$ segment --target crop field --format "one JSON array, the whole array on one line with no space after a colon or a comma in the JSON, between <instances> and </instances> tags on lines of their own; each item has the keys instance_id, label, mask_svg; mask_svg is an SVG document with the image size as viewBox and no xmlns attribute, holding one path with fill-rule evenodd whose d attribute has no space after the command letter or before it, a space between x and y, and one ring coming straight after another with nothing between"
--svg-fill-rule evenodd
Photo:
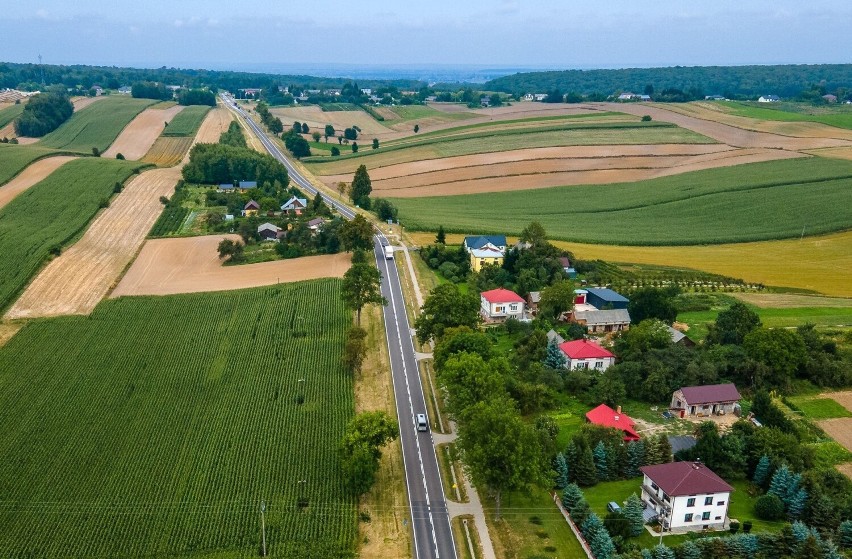
<instances>
[{"instance_id":1,"label":"crop field","mask_svg":"<svg viewBox=\"0 0 852 559\"><path fill-rule=\"evenodd\" d=\"M175 116L162 133L162 136L171 137L194 137L211 107L205 106L188 106Z\"/></svg>"},{"instance_id":2,"label":"crop field","mask_svg":"<svg viewBox=\"0 0 852 559\"><path fill-rule=\"evenodd\" d=\"M139 160L146 154L171 120L181 113L185 107L173 104L167 108L156 108L150 107L142 111L124 128L112 144L100 156L107 158L114 158L120 153L128 160ZM165 104L160 102L155 107Z\"/></svg>"},{"instance_id":3,"label":"crop field","mask_svg":"<svg viewBox=\"0 0 852 559\"><path fill-rule=\"evenodd\" d=\"M153 144L141 161L164 167L170 167L179 163L183 158L190 148L193 142L193 137L170 137L160 136Z\"/></svg>"},{"instance_id":4,"label":"crop field","mask_svg":"<svg viewBox=\"0 0 852 559\"><path fill-rule=\"evenodd\" d=\"M809 104L799 103L778 103L768 107L764 104L736 102L725 102L719 104L733 114L763 120L768 120L792 122L816 122L839 128L852 129L852 110L847 106L842 105L831 107L815 107Z\"/></svg>"},{"instance_id":5,"label":"crop field","mask_svg":"<svg viewBox=\"0 0 852 559\"><path fill-rule=\"evenodd\" d=\"M436 231L440 224L448 232L469 233L517 234L532 220L540 221L552 238L579 242L626 245L686 245L728 243L799 237L804 229L810 235L846 230L852 227L852 215L848 210L852 201L852 162L813 158L805 160L776 161L701 171L643 181L599 186L571 186L524 191L522 196L512 192L498 192L465 197L395 198L402 223L410 230Z\"/></svg>"},{"instance_id":6,"label":"crop field","mask_svg":"<svg viewBox=\"0 0 852 559\"><path fill-rule=\"evenodd\" d=\"M2 128L13 122L23 111L25 104L22 103L17 105L13 104L0 109L0 128Z\"/></svg>"},{"instance_id":7,"label":"crop field","mask_svg":"<svg viewBox=\"0 0 852 559\"><path fill-rule=\"evenodd\" d=\"M0 188L0 208L4 207L19 194L43 180L58 168L74 158L69 156L54 156L41 159L34 162L28 166L11 180Z\"/></svg>"},{"instance_id":8,"label":"crop field","mask_svg":"<svg viewBox=\"0 0 852 559\"><path fill-rule=\"evenodd\" d=\"M320 106L312 106L285 108L271 108L270 112L281 119L286 130L296 121L308 124L311 132L315 131L324 132L325 125L332 124L338 134L342 134L345 128L355 125L362 129L362 134L371 137L375 136L381 138L385 134L395 132L388 128L361 109L347 110L323 111Z\"/></svg>"},{"instance_id":9,"label":"crop field","mask_svg":"<svg viewBox=\"0 0 852 559\"><path fill-rule=\"evenodd\" d=\"M48 258L52 249L57 249L77 235L89 222L98 210L110 200L116 182L123 183L139 165L131 162L105 159L81 158L67 163L52 173L44 180L20 194L0 210L0 252L5 262L16 264L0 266L0 309L6 308Z\"/></svg>"},{"instance_id":10,"label":"crop field","mask_svg":"<svg viewBox=\"0 0 852 559\"><path fill-rule=\"evenodd\" d=\"M28 145L0 144L0 185L5 184L33 162L39 159L50 156L71 153L64 151L60 152L35 145Z\"/></svg>"},{"instance_id":11,"label":"crop field","mask_svg":"<svg viewBox=\"0 0 852 559\"><path fill-rule=\"evenodd\" d=\"M28 557L153 557L246 558L259 556L261 536L259 505L266 501L266 538L269 557L337 559L354 555L356 533L356 502L345 491L336 447L354 410L352 379L340 364L344 332L351 321L340 300L340 280L320 280L241 291L150 298L129 297L103 302L90 317L66 317L29 323L0 349L0 413L5 435L0 441L0 527L0 556L14 559ZM305 509L297 506L301 496L308 500Z\"/></svg>"},{"instance_id":12,"label":"crop field","mask_svg":"<svg viewBox=\"0 0 852 559\"><path fill-rule=\"evenodd\" d=\"M73 114L71 118L54 131L47 135L39 142L40 146L90 153L94 146L102 153L112 144L124 128L142 111L156 101L145 99L136 99L124 96L115 96L93 104Z\"/></svg>"}]
</instances>

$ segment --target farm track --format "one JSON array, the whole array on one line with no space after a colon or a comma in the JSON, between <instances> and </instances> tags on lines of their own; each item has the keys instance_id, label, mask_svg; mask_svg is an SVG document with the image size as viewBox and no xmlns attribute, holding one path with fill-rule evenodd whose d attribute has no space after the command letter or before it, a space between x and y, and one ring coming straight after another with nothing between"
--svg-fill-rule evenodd
<instances>
[{"instance_id":1,"label":"farm track","mask_svg":"<svg viewBox=\"0 0 852 559\"><path fill-rule=\"evenodd\" d=\"M114 291L110 294L110 298L132 295L162 295L230 290L329 277L340 278L350 265L351 259L349 254L322 255L235 266L223 266L217 251L218 244L223 238L239 239L238 235L209 235L197 237L154 239L147 241L133 264Z\"/></svg>"},{"instance_id":2,"label":"farm track","mask_svg":"<svg viewBox=\"0 0 852 559\"><path fill-rule=\"evenodd\" d=\"M77 158L69 156L55 156L37 160L29 165L11 180L0 188L0 208L2 208L18 195L47 177L54 171L66 163Z\"/></svg>"},{"instance_id":3,"label":"farm track","mask_svg":"<svg viewBox=\"0 0 852 559\"><path fill-rule=\"evenodd\" d=\"M176 105L165 110L161 109L148 108L135 117L123 130L102 156L112 158L120 153L128 160L139 160L147 153L165 128L165 123L169 122L186 107Z\"/></svg>"}]
</instances>

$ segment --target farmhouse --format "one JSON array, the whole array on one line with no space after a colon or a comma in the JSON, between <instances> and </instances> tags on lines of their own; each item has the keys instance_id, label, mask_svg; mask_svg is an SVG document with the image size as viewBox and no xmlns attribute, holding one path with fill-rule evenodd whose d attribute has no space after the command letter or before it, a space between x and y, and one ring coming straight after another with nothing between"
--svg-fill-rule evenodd
<instances>
[{"instance_id":1,"label":"farmhouse","mask_svg":"<svg viewBox=\"0 0 852 559\"><path fill-rule=\"evenodd\" d=\"M617 100L622 101L628 101L636 99L640 98L639 97L639 95L631 92L625 92L620 94L617 98Z\"/></svg>"},{"instance_id":2,"label":"farmhouse","mask_svg":"<svg viewBox=\"0 0 852 559\"><path fill-rule=\"evenodd\" d=\"M684 387L674 391L670 408L678 413L680 417L693 416L704 417L714 415L722 415L734 413L741 397L735 385L731 383L724 384Z\"/></svg>"},{"instance_id":3,"label":"farmhouse","mask_svg":"<svg viewBox=\"0 0 852 559\"><path fill-rule=\"evenodd\" d=\"M230 183L220 183L217 188L217 192L232 192L236 189L235 188L234 184Z\"/></svg>"},{"instance_id":4,"label":"farmhouse","mask_svg":"<svg viewBox=\"0 0 852 559\"><path fill-rule=\"evenodd\" d=\"M708 529L723 529L727 522L728 505L733 487L700 462L673 462L669 463L640 467L643 477L641 500L648 505L646 510L656 514L664 530L685 532Z\"/></svg>"},{"instance_id":5,"label":"farmhouse","mask_svg":"<svg viewBox=\"0 0 852 559\"><path fill-rule=\"evenodd\" d=\"M368 97L372 95L372 89L370 88L361 88L361 93L366 96L368 96Z\"/></svg>"},{"instance_id":6,"label":"farmhouse","mask_svg":"<svg viewBox=\"0 0 852 559\"><path fill-rule=\"evenodd\" d=\"M471 269L476 272L480 271L483 266L488 265L495 265L499 266L503 264L504 253L492 244L488 243L482 247L469 250Z\"/></svg>"},{"instance_id":7,"label":"farmhouse","mask_svg":"<svg viewBox=\"0 0 852 559\"><path fill-rule=\"evenodd\" d=\"M545 94L537 93L539 94L534 94L534 100L539 102L544 101L547 97L549 95Z\"/></svg>"},{"instance_id":8,"label":"farmhouse","mask_svg":"<svg viewBox=\"0 0 852 559\"><path fill-rule=\"evenodd\" d=\"M782 99L776 95L765 95L758 98L758 102L762 103L777 102L778 102Z\"/></svg>"},{"instance_id":9,"label":"farmhouse","mask_svg":"<svg viewBox=\"0 0 852 559\"><path fill-rule=\"evenodd\" d=\"M709 95L705 96L705 100L718 101L723 101L727 99L724 96L720 95L716 94L718 95Z\"/></svg>"},{"instance_id":10,"label":"farmhouse","mask_svg":"<svg viewBox=\"0 0 852 559\"><path fill-rule=\"evenodd\" d=\"M575 279L578 275L576 271L573 267L571 262L569 258L565 257L560 257L559 260L562 267L564 273L571 279Z\"/></svg>"},{"instance_id":11,"label":"farmhouse","mask_svg":"<svg viewBox=\"0 0 852 559\"><path fill-rule=\"evenodd\" d=\"M317 217L307 222L308 228L315 234L321 231L326 221L323 217Z\"/></svg>"},{"instance_id":12,"label":"farmhouse","mask_svg":"<svg viewBox=\"0 0 852 559\"><path fill-rule=\"evenodd\" d=\"M614 332L628 331L631 320L629 313L626 309L614 309L612 310L575 310L572 314L573 321L586 327L589 333L594 334L604 334Z\"/></svg>"},{"instance_id":13,"label":"farmhouse","mask_svg":"<svg viewBox=\"0 0 852 559\"><path fill-rule=\"evenodd\" d=\"M303 199L293 196L286 203L281 206L282 213L300 215L306 209L307 205L307 199Z\"/></svg>"},{"instance_id":14,"label":"farmhouse","mask_svg":"<svg viewBox=\"0 0 852 559\"><path fill-rule=\"evenodd\" d=\"M261 225L257 229L258 234L262 241L273 241L278 242L282 232L281 228L273 224L267 222Z\"/></svg>"},{"instance_id":15,"label":"farmhouse","mask_svg":"<svg viewBox=\"0 0 852 559\"><path fill-rule=\"evenodd\" d=\"M238 187L241 193L245 193L247 191L258 187L257 181L238 181Z\"/></svg>"},{"instance_id":16,"label":"farmhouse","mask_svg":"<svg viewBox=\"0 0 852 559\"><path fill-rule=\"evenodd\" d=\"M630 417L623 413L619 405L615 411L605 404L602 404L585 414L586 420L590 423L619 430L624 434L623 438L624 442L637 441L641 438L635 429L635 423Z\"/></svg>"},{"instance_id":17,"label":"farmhouse","mask_svg":"<svg viewBox=\"0 0 852 559\"><path fill-rule=\"evenodd\" d=\"M599 372L603 372L609 367L614 364L615 358L613 354L596 343L585 339L568 341L559 344L559 348L566 357L566 368L571 369L593 369Z\"/></svg>"},{"instance_id":18,"label":"farmhouse","mask_svg":"<svg viewBox=\"0 0 852 559\"><path fill-rule=\"evenodd\" d=\"M530 93L526 93L523 97L523 100L526 101L533 101L534 97L534 95Z\"/></svg>"},{"instance_id":19,"label":"farmhouse","mask_svg":"<svg viewBox=\"0 0 852 559\"><path fill-rule=\"evenodd\" d=\"M481 314L486 321L503 321L508 318L520 319L524 318L525 304L524 299L514 292L510 290L500 288L481 293Z\"/></svg>"},{"instance_id":20,"label":"farmhouse","mask_svg":"<svg viewBox=\"0 0 852 559\"><path fill-rule=\"evenodd\" d=\"M245 217L257 216L259 212L260 207L259 203L254 200L251 200L245 204L242 214Z\"/></svg>"},{"instance_id":21,"label":"farmhouse","mask_svg":"<svg viewBox=\"0 0 852 559\"><path fill-rule=\"evenodd\" d=\"M837 98L835 95L831 94L827 94L822 96L822 99L829 103L835 103L837 102Z\"/></svg>"},{"instance_id":22,"label":"farmhouse","mask_svg":"<svg viewBox=\"0 0 852 559\"><path fill-rule=\"evenodd\" d=\"M503 235L494 235L490 236L468 236L464 238L463 244L465 249L469 252L473 249L477 249L481 248L487 244L491 244L502 252L505 252L507 245L506 237Z\"/></svg>"}]
</instances>

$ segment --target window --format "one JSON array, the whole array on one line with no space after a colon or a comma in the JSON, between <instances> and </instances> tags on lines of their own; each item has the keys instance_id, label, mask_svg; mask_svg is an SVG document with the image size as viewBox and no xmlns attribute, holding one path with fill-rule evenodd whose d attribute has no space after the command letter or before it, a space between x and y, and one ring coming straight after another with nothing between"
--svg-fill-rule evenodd
<instances>
[{"instance_id":1,"label":"window","mask_svg":"<svg viewBox=\"0 0 852 559\"><path fill-rule=\"evenodd\" d=\"M588 363L588 362L583 361L578 363L578 369L587 369L589 364Z\"/></svg>"},{"instance_id":2,"label":"window","mask_svg":"<svg viewBox=\"0 0 852 559\"><path fill-rule=\"evenodd\" d=\"M704 506L712 506L713 502L713 496L709 496L705 498Z\"/></svg>"},{"instance_id":3,"label":"window","mask_svg":"<svg viewBox=\"0 0 852 559\"><path fill-rule=\"evenodd\" d=\"M721 520L722 518L721 516L717 516L716 515L715 520Z\"/></svg>"},{"instance_id":4,"label":"window","mask_svg":"<svg viewBox=\"0 0 852 559\"><path fill-rule=\"evenodd\" d=\"M717 504L717 506L721 506L725 505L725 501L718 501Z\"/></svg>"},{"instance_id":5,"label":"window","mask_svg":"<svg viewBox=\"0 0 852 559\"><path fill-rule=\"evenodd\" d=\"M710 518L711 513L708 511L707 511L702 514L702 520L709 520Z\"/></svg>"},{"instance_id":6,"label":"window","mask_svg":"<svg viewBox=\"0 0 852 559\"><path fill-rule=\"evenodd\" d=\"M693 514L691 513L689 513L685 515L684 522L692 522L693 518Z\"/></svg>"},{"instance_id":7,"label":"window","mask_svg":"<svg viewBox=\"0 0 852 559\"><path fill-rule=\"evenodd\" d=\"M596 361L595 364L595 369L601 369L603 366L603 362L601 361Z\"/></svg>"},{"instance_id":8,"label":"window","mask_svg":"<svg viewBox=\"0 0 852 559\"><path fill-rule=\"evenodd\" d=\"M516 312L517 310L517 304L513 304L510 306L510 310L513 312Z\"/></svg>"},{"instance_id":9,"label":"window","mask_svg":"<svg viewBox=\"0 0 852 559\"><path fill-rule=\"evenodd\" d=\"M695 498L689 498L687 501L687 507L694 507L695 505Z\"/></svg>"},{"instance_id":10,"label":"window","mask_svg":"<svg viewBox=\"0 0 852 559\"><path fill-rule=\"evenodd\" d=\"M655 491L659 489L658 485L653 482L652 481L651 486Z\"/></svg>"}]
</instances>

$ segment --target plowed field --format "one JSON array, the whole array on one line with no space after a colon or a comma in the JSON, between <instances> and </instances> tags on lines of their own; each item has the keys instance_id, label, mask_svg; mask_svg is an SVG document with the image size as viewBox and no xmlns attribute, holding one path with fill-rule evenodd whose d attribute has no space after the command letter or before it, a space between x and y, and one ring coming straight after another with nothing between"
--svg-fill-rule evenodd
<instances>
[{"instance_id":1,"label":"plowed field","mask_svg":"<svg viewBox=\"0 0 852 559\"><path fill-rule=\"evenodd\" d=\"M852 418L839 418L837 419L830 419L816 422L821 428L836 441L852 452Z\"/></svg>"},{"instance_id":2,"label":"plowed field","mask_svg":"<svg viewBox=\"0 0 852 559\"><path fill-rule=\"evenodd\" d=\"M309 106L305 107L283 108L270 109L271 113L281 119L285 129L291 127L294 122L307 123L311 131L318 131L323 134L326 124L332 124L338 134L342 134L343 130L354 125L359 127L364 135L380 137L394 132L377 121L364 111L324 111L318 106Z\"/></svg>"},{"instance_id":3,"label":"plowed field","mask_svg":"<svg viewBox=\"0 0 852 559\"><path fill-rule=\"evenodd\" d=\"M185 107L176 105L164 110L151 108L145 110L131 121L112 144L102 155L111 158L120 153L128 160L139 160L147 153L165 127L165 123L169 122Z\"/></svg>"}]
</instances>

